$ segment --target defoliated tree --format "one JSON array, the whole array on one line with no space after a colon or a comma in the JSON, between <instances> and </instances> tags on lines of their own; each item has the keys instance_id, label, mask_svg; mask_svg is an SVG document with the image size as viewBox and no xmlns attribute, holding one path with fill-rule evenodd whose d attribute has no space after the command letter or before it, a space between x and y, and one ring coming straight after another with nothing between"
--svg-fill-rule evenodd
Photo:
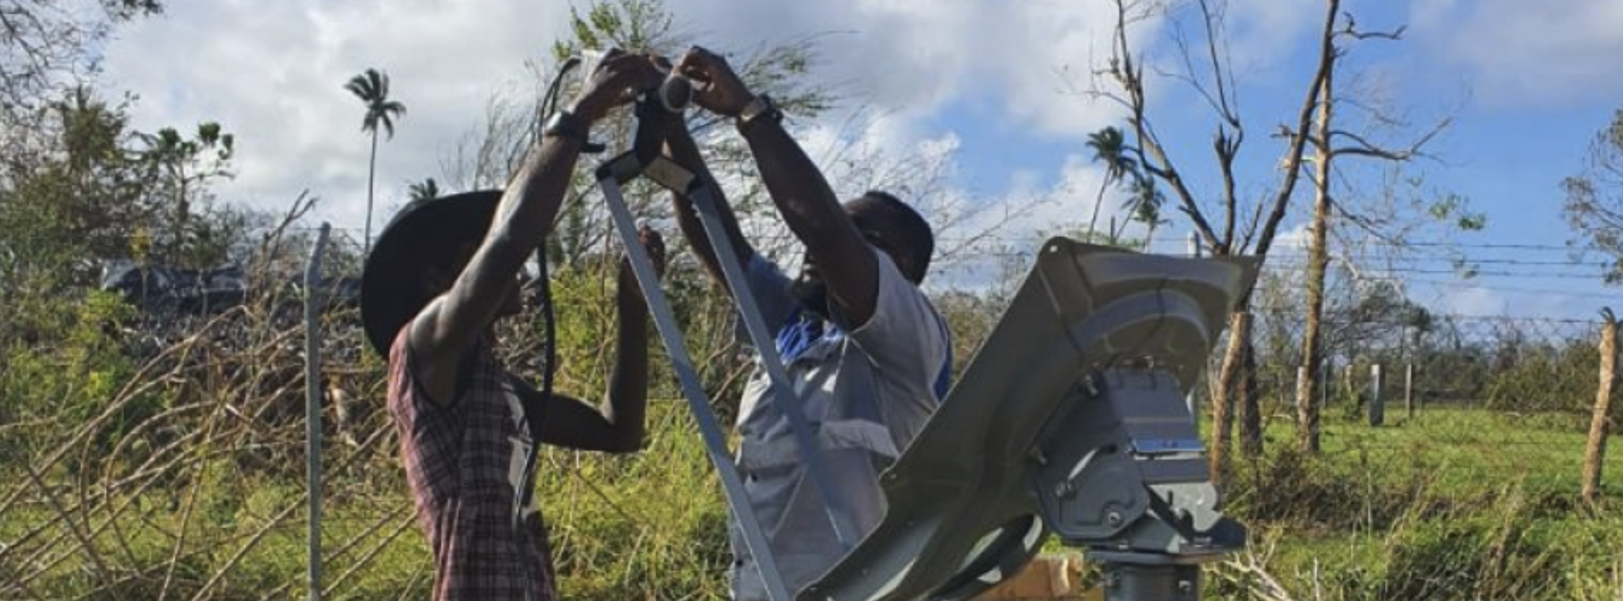
<instances>
[{"instance_id":1,"label":"defoliated tree","mask_svg":"<svg viewBox=\"0 0 1623 601\"><path fill-rule=\"evenodd\" d=\"M1608 285L1623 285L1623 109L1619 109L1608 126L1597 134L1591 145L1585 169L1582 173L1564 179L1561 185L1565 195L1562 212L1575 237L1569 244L1582 249L1602 254L1607 260L1601 275Z\"/></svg>"}]
</instances>

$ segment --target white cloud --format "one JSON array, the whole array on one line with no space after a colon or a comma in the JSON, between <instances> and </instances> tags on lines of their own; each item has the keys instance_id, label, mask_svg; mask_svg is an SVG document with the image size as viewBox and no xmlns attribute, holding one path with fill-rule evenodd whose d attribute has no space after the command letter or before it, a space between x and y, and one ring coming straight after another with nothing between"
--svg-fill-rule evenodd
<instances>
[{"instance_id":1,"label":"white cloud","mask_svg":"<svg viewBox=\"0 0 1623 601\"><path fill-rule=\"evenodd\" d=\"M1507 299L1501 294L1488 288L1476 286L1445 290L1440 294L1436 304L1442 308L1444 313L1455 315L1474 316L1504 315L1508 306Z\"/></svg>"},{"instance_id":2,"label":"white cloud","mask_svg":"<svg viewBox=\"0 0 1623 601\"><path fill-rule=\"evenodd\" d=\"M264 207L282 207L305 187L323 199L319 216L345 227L360 227L364 210L369 140L360 130L361 103L342 87L349 78L368 67L379 67L391 76L391 95L408 105L408 113L398 121L394 140L380 140L377 183L378 224L389 207L399 203L407 183L435 174L440 153L480 119L486 97L504 81L522 76L524 59L544 53L553 30L561 29L565 6L551 4L532 9L507 0L469 0L453 2L365 0L340 4L308 0L271 3L220 0L170 7L165 16L128 25L108 50L107 83L113 89L132 89L143 96L135 112L136 127L146 129L216 120L238 136L237 179L220 187L222 197Z\"/></svg>"},{"instance_id":3,"label":"white cloud","mask_svg":"<svg viewBox=\"0 0 1623 601\"><path fill-rule=\"evenodd\" d=\"M392 75L392 95L409 106L394 138L379 145L376 228L402 200L407 183L439 174L444 156L481 122L491 93L530 85L523 62L542 56L565 27L568 4L506 0L353 0L342 3L296 0L268 4L243 0L217 0L171 6L166 16L127 25L107 50L107 87L141 93L134 120L142 130L215 119L238 136L237 179L217 188L224 199L280 209L306 187L324 200L316 216L342 227L359 228L365 208L368 141L360 130L361 106L341 85L364 68L377 67ZM824 158L853 141L899 158L952 156L961 140L952 130L991 127L1020 131L1027 136L1077 140L1113 119L1111 110L1066 93L1062 69L1083 73L1106 56L1113 15L1109 3L1044 0L1012 4L990 0L944 3L915 0L834 0L822 3L667 0L679 27L718 49L740 51L812 34L822 59L813 73L865 107L866 113L848 124L849 113L830 115L806 138L808 150ZM1058 192L1078 205L1023 212L1018 228L1083 220L1097 189L1097 172L1080 156L1038 172L1015 173L973 196L1024 207L1035 197ZM1241 44L1262 47L1274 36L1288 36L1301 11L1250 0L1236 4ZM992 109L979 112L1003 115L999 123L941 125L932 121L951 103ZM1139 40L1157 39L1158 21L1140 24ZM936 191L949 200L973 195L955 187ZM1103 224L1120 203L1107 199Z\"/></svg>"},{"instance_id":4,"label":"white cloud","mask_svg":"<svg viewBox=\"0 0 1623 601\"><path fill-rule=\"evenodd\" d=\"M1269 0L1235 0L1229 4L1228 22L1230 37L1229 49L1236 74L1242 77L1254 76L1258 71L1273 68L1295 57L1295 53L1281 50L1299 48L1304 37L1317 31L1322 24L1323 8L1322 3ZM1199 26L1199 22L1191 21L1185 25L1186 29ZM1199 31L1191 30L1188 35L1195 36Z\"/></svg>"},{"instance_id":5,"label":"white cloud","mask_svg":"<svg viewBox=\"0 0 1623 601\"><path fill-rule=\"evenodd\" d=\"M1288 228L1276 235L1271 253L1275 253L1283 255L1298 255L1306 252L1311 241L1311 230L1310 223L1302 222Z\"/></svg>"},{"instance_id":6,"label":"white cloud","mask_svg":"<svg viewBox=\"0 0 1623 601\"><path fill-rule=\"evenodd\" d=\"M1617 56L1623 56L1623 2L1587 0L1547 0L1532 2L1517 0L1423 0L1411 5L1412 39L1421 40L1451 68L1461 69L1465 78L1484 99L1503 106L1549 105L1623 92L1623 81L1617 77Z\"/></svg>"},{"instance_id":7,"label":"white cloud","mask_svg":"<svg viewBox=\"0 0 1623 601\"><path fill-rule=\"evenodd\" d=\"M946 3L921 0L833 0L818 3L762 2L743 4L718 0L674 0L672 6L678 15L705 15L705 20L693 26L715 37L718 44L753 45L765 38L825 34L820 39L826 77L859 99L906 117L927 116L952 99L971 97L989 100L1017 126L1052 135L1079 135L1097 128L1109 115L1065 93L1066 85L1060 71L1066 67L1083 68L1106 55L1111 12L1108 3L1055 0L1009 3L988 0Z\"/></svg>"},{"instance_id":8,"label":"white cloud","mask_svg":"<svg viewBox=\"0 0 1623 601\"><path fill-rule=\"evenodd\" d=\"M1032 255L1046 237L1057 235L1075 236L1087 230L1104 176L1101 170L1083 155L1068 155L1059 169L1059 177L1046 186L1033 178L1018 177L1011 188L989 198L976 198L974 208L938 232L938 252L947 254L932 284L936 286L975 288L993 284L1011 264L1019 264ZM1141 239L1148 233L1142 224L1128 222L1129 214L1122 204L1123 194L1113 187L1107 190L1098 206L1096 231L1102 233L1110 229L1113 218L1126 239ZM1156 248L1165 248L1167 239L1182 235L1164 226L1155 232Z\"/></svg>"},{"instance_id":9,"label":"white cloud","mask_svg":"<svg viewBox=\"0 0 1623 601\"><path fill-rule=\"evenodd\" d=\"M523 61L541 56L564 26L567 4L534 5L513 0L291 1L268 4L238 0L175 5L162 17L129 24L107 50L108 87L133 90L144 96L135 111L136 127L147 129L216 119L238 136L237 179L218 187L223 198L279 208L305 187L324 199L317 216L356 228L363 216L369 140L359 131L360 103L341 87L348 78L370 66L390 73L393 96L409 106L394 139L381 143L377 178L379 221L399 202L406 184L437 173L441 157L481 120L490 93L525 78ZM990 1L948 4L881 0L841 0L831 3L724 3L719 0L670 0L669 7L680 23L722 49L742 50L800 35L815 35L823 58L816 74L882 116L864 129L875 145L905 154L922 141L943 137L921 126L951 100L971 97L996 104L1016 126L1038 135L1079 135L1102 124L1107 116L1060 92L1059 68L1092 60L1095 36L1108 23L1104 4L1049 0L1012 6Z\"/></svg>"}]
</instances>

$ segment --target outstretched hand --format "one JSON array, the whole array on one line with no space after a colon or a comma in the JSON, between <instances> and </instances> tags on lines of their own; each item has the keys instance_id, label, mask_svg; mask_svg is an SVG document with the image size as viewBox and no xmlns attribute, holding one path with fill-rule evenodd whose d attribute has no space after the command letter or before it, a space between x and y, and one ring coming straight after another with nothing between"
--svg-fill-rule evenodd
<instances>
[{"instance_id":1,"label":"outstretched hand","mask_svg":"<svg viewBox=\"0 0 1623 601\"><path fill-rule=\"evenodd\" d=\"M648 254L655 271L656 277L662 279L666 270L666 246L660 233L644 223L639 229L638 235L640 243ZM621 256L620 265L620 279L622 286L630 286L641 298L641 292L631 267L629 254Z\"/></svg>"},{"instance_id":2,"label":"outstretched hand","mask_svg":"<svg viewBox=\"0 0 1623 601\"><path fill-rule=\"evenodd\" d=\"M693 98L701 107L726 117L737 117L754 98L743 82L724 58L701 47L693 46L675 64L678 73L702 84L695 87Z\"/></svg>"},{"instance_id":3,"label":"outstretched hand","mask_svg":"<svg viewBox=\"0 0 1623 601\"><path fill-rule=\"evenodd\" d=\"M589 76L574 104L572 112L590 122L598 121L612 108L631 101L646 91L657 89L663 79L663 74L648 54L628 54L616 49L608 51L598 68Z\"/></svg>"}]
</instances>

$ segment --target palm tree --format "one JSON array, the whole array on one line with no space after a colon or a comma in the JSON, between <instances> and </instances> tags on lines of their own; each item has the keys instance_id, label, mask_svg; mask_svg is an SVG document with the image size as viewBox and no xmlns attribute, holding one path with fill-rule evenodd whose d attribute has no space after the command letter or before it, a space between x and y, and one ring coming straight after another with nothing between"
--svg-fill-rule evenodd
<instances>
[{"instance_id":1,"label":"palm tree","mask_svg":"<svg viewBox=\"0 0 1623 601\"><path fill-rule=\"evenodd\" d=\"M408 190L409 198L414 201L431 199L439 197L440 193L437 184L434 178L430 177L421 182L413 183L409 185Z\"/></svg>"},{"instance_id":2,"label":"palm tree","mask_svg":"<svg viewBox=\"0 0 1623 601\"><path fill-rule=\"evenodd\" d=\"M1100 187L1089 222L1088 234L1090 241L1093 238L1104 193L1110 186L1119 182L1130 172L1136 172L1137 164L1133 158L1127 155L1124 137L1120 129L1113 127L1108 127L1090 134L1086 145L1094 151L1093 161L1104 163L1106 169L1105 178Z\"/></svg>"},{"instance_id":3,"label":"palm tree","mask_svg":"<svg viewBox=\"0 0 1623 601\"><path fill-rule=\"evenodd\" d=\"M372 140L368 184L367 210L363 246L363 256L369 253L370 235L373 206L373 190L375 171L378 129L380 125L391 140L394 132L394 118L406 114L406 106L400 102L389 99L389 79L387 74L374 68L368 68L364 73L354 76L344 87L360 99L364 104L366 109L362 125L362 130L371 134Z\"/></svg>"},{"instance_id":4,"label":"palm tree","mask_svg":"<svg viewBox=\"0 0 1623 601\"><path fill-rule=\"evenodd\" d=\"M1140 173L1136 169L1132 171L1134 177L1129 189L1129 197L1124 206L1131 212L1131 220L1146 224L1147 231L1140 248L1141 252L1147 252L1157 226L1168 222L1160 217L1166 197L1157 188L1153 179ZM1114 231L1111 239L1115 239L1117 235Z\"/></svg>"}]
</instances>

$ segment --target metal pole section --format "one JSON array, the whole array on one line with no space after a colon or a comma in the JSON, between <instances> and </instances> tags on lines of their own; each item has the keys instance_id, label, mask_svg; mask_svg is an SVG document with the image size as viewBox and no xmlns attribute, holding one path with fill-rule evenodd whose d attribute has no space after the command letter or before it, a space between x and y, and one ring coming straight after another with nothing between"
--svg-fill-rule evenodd
<instances>
[{"instance_id":1,"label":"metal pole section","mask_svg":"<svg viewBox=\"0 0 1623 601\"><path fill-rule=\"evenodd\" d=\"M844 514L839 511L833 495L833 482L822 460L820 449L802 410L801 400L795 393L769 330L751 291L739 257L735 253L708 187L700 184L687 193L695 206L733 296L739 307L752 342L758 351L763 365L773 385L782 414L788 419L793 436L801 453L801 461L824 505L825 511L842 546L848 551L860 537Z\"/></svg>"},{"instance_id":2,"label":"metal pole section","mask_svg":"<svg viewBox=\"0 0 1623 601\"><path fill-rule=\"evenodd\" d=\"M745 494L743 484L727 450L725 438L713 412L696 370L682 340L682 334L656 276L651 260L640 244L634 219L625 204L618 182L611 176L599 180L614 222L625 248L638 283L644 295L691 411L698 425L712 463L716 466L731 508L743 532L748 549L755 560L770 598L775 601L788 601L792 598L786 587L756 515Z\"/></svg>"},{"instance_id":3,"label":"metal pole section","mask_svg":"<svg viewBox=\"0 0 1623 601\"><path fill-rule=\"evenodd\" d=\"M1167 564L1149 565L1122 563L1108 563L1102 566L1105 576L1105 601L1197 601L1200 597L1200 566Z\"/></svg>"},{"instance_id":4,"label":"metal pole section","mask_svg":"<svg viewBox=\"0 0 1623 601\"><path fill-rule=\"evenodd\" d=\"M304 307L305 344L306 414L307 418L306 439L309 517L308 526L308 600L321 601L321 552L320 527L322 503L321 440L322 433L319 308L321 277L320 269L322 256L330 233L330 224L323 222L308 258L304 275L305 302Z\"/></svg>"},{"instance_id":5,"label":"metal pole section","mask_svg":"<svg viewBox=\"0 0 1623 601\"><path fill-rule=\"evenodd\" d=\"M1414 364L1411 362L1406 364L1405 369L1405 390L1404 394L1407 418L1415 418L1416 409L1414 401L1414 379L1415 373Z\"/></svg>"},{"instance_id":6,"label":"metal pole section","mask_svg":"<svg viewBox=\"0 0 1623 601\"><path fill-rule=\"evenodd\" d=\"M1370 401L1368 413L1369 425L1377 427L1384 424L1384 409L1382 367L1378 362L1371 366Z\"/></svg>"},{"instance_id":7,"label":"metal pole section","mask_svg":"<svg viewBox=\"0 0 1623 601\"><path fill-rule=\"evenodd\" d=\"M1196 384L1192 382L1188 384L1189 389L1186 393L1185 402L1191 417L1198 431L1201 413L1198 409L1198 402L1195 394ZM1196 232L1190 231L1187 236L1187 253L1190 258L1200 258L1202 253L1199 238Z\"/></svg>"}]
</instances>

